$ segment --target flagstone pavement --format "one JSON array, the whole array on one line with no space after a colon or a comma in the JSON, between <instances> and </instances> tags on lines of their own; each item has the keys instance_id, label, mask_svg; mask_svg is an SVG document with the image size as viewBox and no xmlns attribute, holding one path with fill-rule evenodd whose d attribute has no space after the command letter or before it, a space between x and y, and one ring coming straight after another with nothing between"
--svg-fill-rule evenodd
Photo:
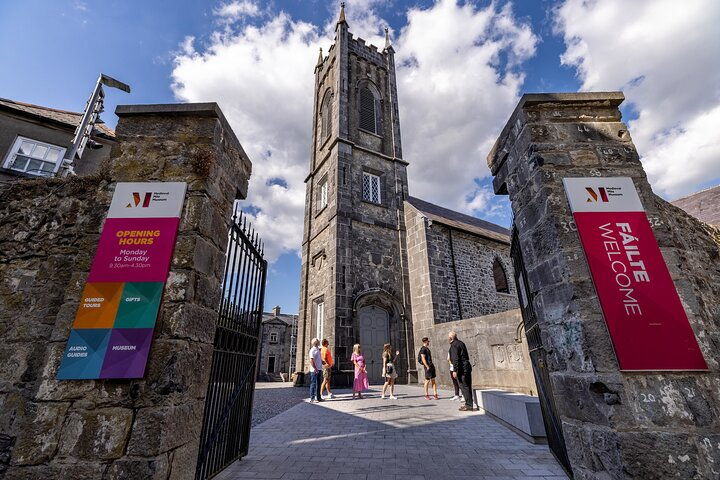
<instances>
[{"instance_id":1,"label":"flagstone pavement","mask_svg":"<svg viewBox=\"0 0 720 480\"><path fill-rule=\"evenodd\" d=\"M301 403L253 428L251 432L249 454L217 476L216 480L259 479L383 480L478 479L489 480L544 479L565 480L566 476L546 445L533 445L481 412L459 412L460 402L450 400L451 392L441 391L441 400L426 401L421 387L404 385L396 387L397 400L379 399L379 387L373 387L364 400L352 400L350 390L334 390L335 398L321 403Z\"/></svg>"}]
</instances>

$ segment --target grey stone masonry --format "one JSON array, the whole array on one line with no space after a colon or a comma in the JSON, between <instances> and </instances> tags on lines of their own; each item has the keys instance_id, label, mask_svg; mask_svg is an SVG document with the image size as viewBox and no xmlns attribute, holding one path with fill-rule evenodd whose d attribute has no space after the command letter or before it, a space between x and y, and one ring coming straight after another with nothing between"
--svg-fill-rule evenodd
<instances>
[{"instance_id":1,"label":"grey stone masonry","mask_svg":"<svg viewBox=\"0 0 720 480\"><path fill-rule=\"evenodd\" d=\"M96 174L84 177L22 181L0 188L0 295L0 370L0 479L136 479L193 479L212 354L215 326L232 206L236 198L245 198L252 165L216 104L136 105L118 107L117 145ZM159 312L145 375L143 379L57 381L56 376L116 182L184 181L188 187L169 275Z\"/></svg>"},{"instance_id":2,"label":"grey stone masonry","mask_svg":"<svg viewBox=\"0 0 720 480\"><path fill-rule=\"evenodd\" d=\"M624 97L620 92L524 95L488 156L496 193L509 194L529 281L529 297L535 308L542 341L547 354L547 366L572 468L576 479L701 479L720 478L720 255L717 230L694 219L653 194L637 152L618 108ZM562 184L564 177L621 177L632 178L709 369L701 372L620 372ZM637 338L636 342L650 342L652 338Z\"/></svg>"},{"instance_id":3,"label":"grey stone masonry","mask_svg":"<svg viewBox=\"0 0 720 480\"><path fill-rule=\"evenodd\" d=\"M447 357L448 348L447 335L452 329L467 345L473 367L473 385L477 388L496 388L536 395L537 390L530 364L526 340L522 332L522 320L518 306L509 251L509 232L503 228L472 218L464 219L462 215L413 198L405 202L405 215L407 227L408 263L413 313L414 351L419 352L422 337L429 337L439 383L446 386L452 385ZM496 260L501 263L508 288L508 293L498 292L494 281L493 264ZM423 382L424 376L419 374L419 380Z\"/></svg>"},{"instance_id":4,"label":"grey stone masonry","mask_svg":"<svg viewBox=\"0 0 720 480\"><path fill-rule=\"evenodd\" d=\"M720 185L700 191L673 201L672 204L684 210L689 214L706 223L720 227Z\"/></svg>"},{"instance_id":5,"label":"grey stone masonry","mask_svg":"<svg viewBox=\"0 0 720 480\"><path fill-rule=\"evenodd\" d=\"M296 366L298 372L307 372L310 341L315 336L328 339L335 363L334 368L345 373L333 375L333 382L344 383L352 374L352 346L360 340L358 310L366 306L381 308L388 314L389 331L383 337L402 352L401 382L405 380L409 365L412 334L408 325L411 317L405 254L405 233L403 201L408 195L406 163L402 158L393 49L389 47L381 51L352 36L342 16L336 27L336 38L326 57L320 59L315 69L315 83L312 149L309 174L306 180L306 199L301 271L301 293L298 326L298 352ZM360 127L360 92L369 90L373 96L375 132ZM368 200L363 190L366 174L376 178L377 197Z\"/></svg>"}]
</instances>

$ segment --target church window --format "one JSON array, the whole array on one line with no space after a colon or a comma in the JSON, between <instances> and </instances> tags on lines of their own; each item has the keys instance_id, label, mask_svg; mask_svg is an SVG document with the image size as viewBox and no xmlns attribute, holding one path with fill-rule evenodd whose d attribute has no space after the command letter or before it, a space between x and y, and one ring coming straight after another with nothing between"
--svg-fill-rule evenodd
<instances>
[{"instance_id":1,"label":"church window","mask_svg":"<svg viewBox=\"0 0 720 480\"><path fill-rule=\"evenodd\" d=\"M506 274L504 269L501 263L498 258L495 258L493 265L493 272L496 291L502 293L509 293L509 287Z\"/></svg>"},{"instance_id":2,"label":"church window","mask_svg":"<svg viewBox=\"0 0 720 480\"><path fill-rule=\"evenodd\" d=\"M380 180L379 176L364 172L363 175L363 200L375 203L381 203Z\"/></svg>"},{"instance_id":3,"label":"church window","mask_svg":"<svg viewBox=\"0 0 720 480\"><path fill-rule=\"evenodd\" d=\"M277 332L273 332L271 333L270 334L270 340L269 338L270 343L277 343L278 341L278 336Z\"/></svg>"},{"instance_id":4,"label":"church window","mask_svg":"<svg viewBox=\"0 0 720 480\"><path fill-rule=\"evenodd\" d=\"M376 106L375 97L370 89L366 87L362 87L359 91L359 115L360 119L359 126L362 129L372 133L377 133L376 114Z\"/></svg>"},{"instance_id":5,"label":"church window","mask_svg":"<svg viewBox=\"0 0 720 480\"><path fill-rule=\"evenodd\" d=\"M318 191L317 196L317 210L319 211L323 209L327 205L328 201L328 185L327 174L320 182Z\"/></svg>"},{"instance_id":6,"label":"church window","mask_svg":"<svg viewBox=\"0 0 720 480\"><path fill-rule=\"evenodd\" d=\"M66 149L64 148L23 137L18 136L7 156L3 166L4 168L37 176L52 176L57 172L62 162Z\"/></svg>"},{"instance_id":7,"label":"church window","mask_svg":"<svg viewBox=\"0 0 720 480\"><path fill-rule=\"evenodd\" d=\"M325 141L331 134L331 94L327 93L323 101L321 109L321 143Z\"/></svg>"},{"instance_id":8,"label":"church window","mask_svg":"<svg viewBox=\"0 0 720 480\"><path fill-rule=\"evenodd\" d=\"M324 303L325 302L321 301L316 303L316 338L322 339L323 328L324 318Z\"/></svg>"}]
</instances>

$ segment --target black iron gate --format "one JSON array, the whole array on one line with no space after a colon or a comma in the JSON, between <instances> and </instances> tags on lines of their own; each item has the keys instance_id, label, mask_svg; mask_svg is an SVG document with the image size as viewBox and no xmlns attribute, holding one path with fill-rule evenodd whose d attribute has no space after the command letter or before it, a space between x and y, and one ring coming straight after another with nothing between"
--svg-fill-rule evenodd
<instances>
[{"instance_id":1,"label":"black iron gate","mask_svg":"<svg viewBox=\"0 0 720 480\"><path fill-rule=\"evenodd\" d=\"M212 477L231 463L247 454L257 365L267 264L263 257L263 248L259 238L240 211L236 209L228 235L229 242L215 336L211 371L205 407L195 479L202 480Z\"/></svg>"},{"instance_id":2,"label":"black iron gate","mask_svg":"<svg viewBox=\"0 0 720 480\"><path fill-rule=\"evenodd\" d=\"M564 438L553 395L551 381L547 367L546 352L541 339L540 330L534 308L534 298L528 288L527 274L519 244L518 232L513 224L511 248L511 256L513 261L515 280L527 339L528 347L538 391L539 400L543 415L544 424L550 450L565 470L569 477L573 477L572 471L568 457Z\"/></svg>"}]
</instances>

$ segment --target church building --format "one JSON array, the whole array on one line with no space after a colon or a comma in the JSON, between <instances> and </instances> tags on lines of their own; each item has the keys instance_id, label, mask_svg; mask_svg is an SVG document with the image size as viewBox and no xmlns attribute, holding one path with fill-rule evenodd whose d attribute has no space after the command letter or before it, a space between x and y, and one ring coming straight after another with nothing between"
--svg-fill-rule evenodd
<instances>
[{"instance_id":1,"label":"church building","mask_svg":"<svg viewBox=\"0 0 720 480\"><path fill-rule=\"evenodd\" d=\"M408 161L403 158L393 47L387 34L382 51L351 34L341 8L334 42L325 57L321 50L315 70L314 107L310 167L306 182L306 201L302 249L301 292L298 331L297 372L306 372L311 338L329 339L335 361L334 383L339 385L351 383L353 366L350 360L354 343L361 343L371 383L382 382L382 345L389 342L400 354L396 365L400 383L418 381L416 359L421 337L429 336L438 361L445 358L448 330L455 329L468 345L478 369L514 371L514 375L493 375L487 385L531 393L534 385L523 337L510 258L510 232L505 228L410 197L407 176ZM450 383L446 362L437 362L441 383Z\"/></svg>"}]
</instances>

